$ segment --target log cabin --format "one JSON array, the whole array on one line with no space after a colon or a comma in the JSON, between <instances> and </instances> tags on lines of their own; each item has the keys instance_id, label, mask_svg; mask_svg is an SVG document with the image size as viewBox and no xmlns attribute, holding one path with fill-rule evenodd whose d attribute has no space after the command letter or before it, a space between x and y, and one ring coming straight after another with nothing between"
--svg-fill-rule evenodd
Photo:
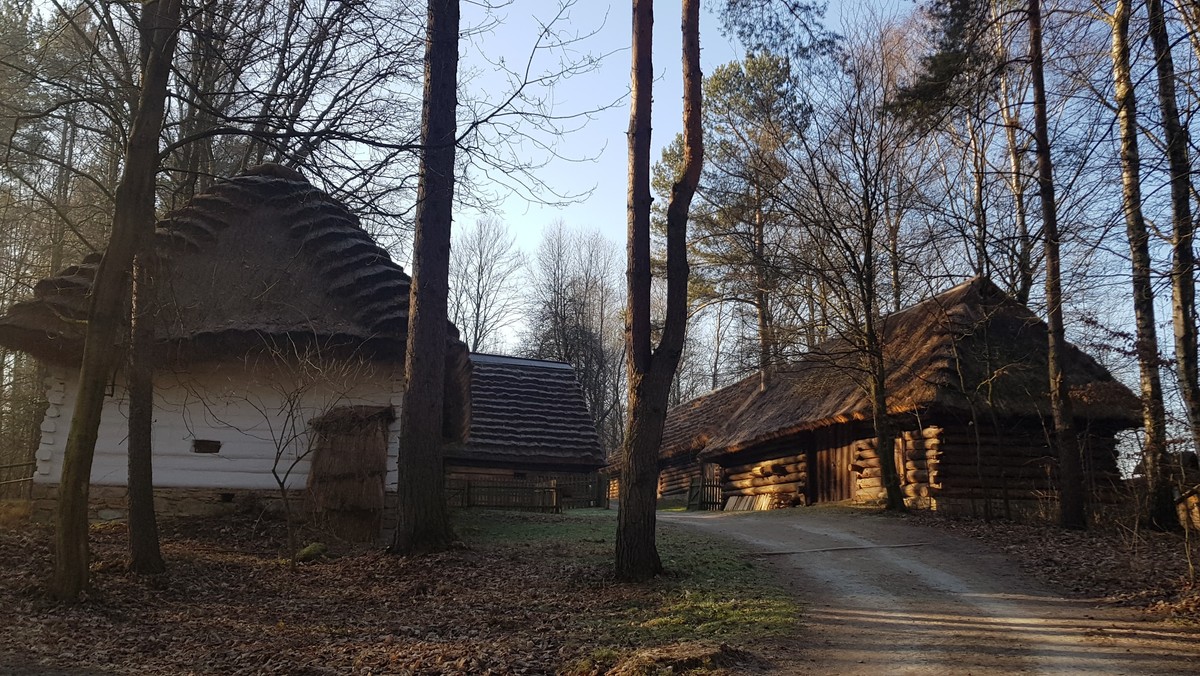
<instances>
[{"instance_id":1,"label":"log cabin","mask_svg":"<svg viewBox=\"0 0 1200 676\"><path fill-rule=\"evenodd\" d=\"M986 278L977 277L881 320L888 420L897 437L893 453L903 493L911 506L958 512L1019 516L1047 512L1055 497L1057 459L1048 396L1046 324ZM761 509L844 500L872 504L883 501L884 489L864 354L850 340L835 338L767 376L756 374L669 411L661 447L662 493L674 492L711 464L719 467L725 509ZM1088 487L1094 499L1111 499L1119 482L1116 433L1141 426L1140 400L1095 360L1074 346L1067 346L1065 367Z\"/></svg>"},{"instance_id":2,"label":"log cabin","mask_svg":"<svg viewBox=\"0 0 1200 676\"><path fill-rule=\"evenodd\" d=\"M161 513L182 514L229 511L252 501L273 500L282 488L310 498L311 507L327 511L368 515L366 531L377 525L385 494L395 488L410 279L343 204L315 187L293 170L270 163L220 183L157 222L155 229L151 321L154 373L153 461L156 505ZM444 433L448 444L447 471L458 472L471 467L504 468L508 471L591 473L604 463L595 429L569 365L530 360L471 357L449 323ZM35 515L52 511L77 389L90 290L101 256L96 253L37 283L32 298L13 304L0 317L0 345L30 353L45 366L47 401L32 480ZM91 475L93 516L118 519L125 510L127 401L124 372L119 367L109 383ZM125 352L125 340L112 348Z\"/></svg>"}]
</instances>

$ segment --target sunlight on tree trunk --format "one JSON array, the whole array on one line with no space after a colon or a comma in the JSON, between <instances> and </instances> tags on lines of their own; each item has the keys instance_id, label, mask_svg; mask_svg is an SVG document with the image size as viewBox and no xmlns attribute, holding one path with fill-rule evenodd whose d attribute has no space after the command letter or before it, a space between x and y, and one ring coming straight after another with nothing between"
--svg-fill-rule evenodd
<instances>
[{"instance_id":1,"label":"sunlight on tree trunk","mask_svg":"<svg viewBox=\"0 0 1200 676\"><path fill-rule=\"evenodd\" d=\"M1179 527L1168 475L1165 410L1159 370L1158 342L1155 319L1154 298L1148 228L1142 210L1141 167L1138 143L1137 98L1131 70L1129 29L1133 0L1117 0L1111 17L1112 39L1111 54L1120 138L1120 154L1122 177L1122 201L1131 258L1131 275L1136 332L1135 350L1138 363L1145 435L1142 457L1143 470L1148 482L1148 505L1144 516L1148 526L1159 529Z\"/></svg>"},{"instance_id":2,"label":"sunlight on tree trunk","mask_svg":"<svg viewBox=\"0 0 1200 676\"><path fill-rule=\"evenodd\" d=\"M686 231L690 204L699 180L703 159L701 120L701 75L699 61L699 0L683 0L684 164L672 191L667 213L667 308L660 341L656 349L651 345L650 180L650 132L653 4L651 0L633 0L633 75L629 137L628 270L629 308L626 331L628 368L629 417L623 451L615 557L617 578L634 582L650 579L663 570L655 543L655 512L657 497L658 455L670 387L683 350L687 315L687 284Z\"/></svg>"},{"instance_id":3,"label":"sunlight on tree trunk","mask_svg":"<svg viewBox=\"0 0 1200 676\"><path fill-rule=\"evenodd\" d=\"M1158 95L1169 170L1172 223L1172 263L1170 276L1172 287L1172 311L1175 340L1177 378L1190 428L1194 448L1200 449L1200 359L1197 353L1198 346L1195 286L1196 263L1194 251L1194 226L1191 210L1191 169L1188 151L1190 143L1188 130L1181 120L1177 102L1175 82L1177 78L1173 60L1162 0L1147 0L1150 34L1153 45L1158 83Z\"/></svg>"}]
</instances>

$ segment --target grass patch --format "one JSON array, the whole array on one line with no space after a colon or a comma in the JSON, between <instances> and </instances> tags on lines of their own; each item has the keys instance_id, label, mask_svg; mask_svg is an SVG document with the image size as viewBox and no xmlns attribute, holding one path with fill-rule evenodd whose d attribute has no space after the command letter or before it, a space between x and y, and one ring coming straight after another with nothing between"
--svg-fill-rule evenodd
<instances>
[{"instance_id":1,"label":"grass patch","mask_svg":"<svg viewBox=\"0 0 1200 676\"><path fill-rule=\"evenodd\" d=\"M608 579L603 583L611 588L597 597L608 599L588 621L588 632L605 644L635 646L699 640L718 640L737 644L784 635L795 630L800 618L799 606L765 572L749 561L742 549L727 541L710 538L673 525L659 523L657 543L666 573L647 585L621 585ZM595 568L587 577L603 579L611 567L617 518L612 510L580 510L557 515L493 512L462 512L456 517L460 535L472 546L500 546L527 549Z\"/></svg>"}]
</instances>

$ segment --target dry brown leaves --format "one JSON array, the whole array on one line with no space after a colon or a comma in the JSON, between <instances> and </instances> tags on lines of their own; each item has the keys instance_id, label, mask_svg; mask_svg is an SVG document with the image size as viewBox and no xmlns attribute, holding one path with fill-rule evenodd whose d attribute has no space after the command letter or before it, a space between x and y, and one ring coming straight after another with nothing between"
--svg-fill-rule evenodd
<instances>
[{"instance_id":1,"label":"dry brown leaves","mask_svg":"<svg viewBox=\"0 0 1200 676\"><path fill-rule=\"evenodd\" d=\"M944 518L932 513L912 512L906 518L989 542L1016 560L1024 570L1043 582L1067 594L1095 598L1118 604L1141 607L1158 614L1190 622L1200 622L1200 585L1194 575L1200 575L1200 535L1193 533L1189 539L1180 534L1155 532L1114 524L1106 524L1087 531L1071 531L1044 524L1028 524Z\"/></svg>"},{"instance_id":2,"label":"dry brown leaves","mask_svg":"<svg viewBox=\"0 0 1200 676\"><path fill-rule=\"evenodd\" d=\"M41 591L50 563L48 529L0 530L0 667L28 673L48 673L47 668L107 673L334 674L548 674L587 655L586 636L593 617L639 601L641 591L609 582L606 570L553 555L516 555L502 547L465 549L416 558L393 557L369 548L343 550L340 555L291 570L280 558L282 525L246 518L167 523L162 539L169 572L149 579L124 572L125 527L110 525L92 531L93 587L86 602L72 606L52 604Z\"/></svg>"}]
</instances>

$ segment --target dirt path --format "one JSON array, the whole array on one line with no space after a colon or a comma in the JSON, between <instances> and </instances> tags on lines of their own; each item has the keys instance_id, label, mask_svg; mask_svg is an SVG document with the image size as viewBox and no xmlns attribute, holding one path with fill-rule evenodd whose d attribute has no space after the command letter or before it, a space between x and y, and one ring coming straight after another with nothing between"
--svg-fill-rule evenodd
<instances>
[{"instance_id":1,"label":"dirt path","mask_svg":"<svg viewBox=\"0 0 1200 676\"><path fill-rule=\"evenodd\" d=\"M1005 557L984 550L984 544L895 519L834 508L812 508L759 513L662 513L662 520L738 540L764 555L805 604L805 624L795 642L775 658L780 674L978 674L1200 674L1200 633L1139 619L1134 611L1100 606L1086 600L1061 598L1025 576Z\"/></svg>"}]
</instances>

